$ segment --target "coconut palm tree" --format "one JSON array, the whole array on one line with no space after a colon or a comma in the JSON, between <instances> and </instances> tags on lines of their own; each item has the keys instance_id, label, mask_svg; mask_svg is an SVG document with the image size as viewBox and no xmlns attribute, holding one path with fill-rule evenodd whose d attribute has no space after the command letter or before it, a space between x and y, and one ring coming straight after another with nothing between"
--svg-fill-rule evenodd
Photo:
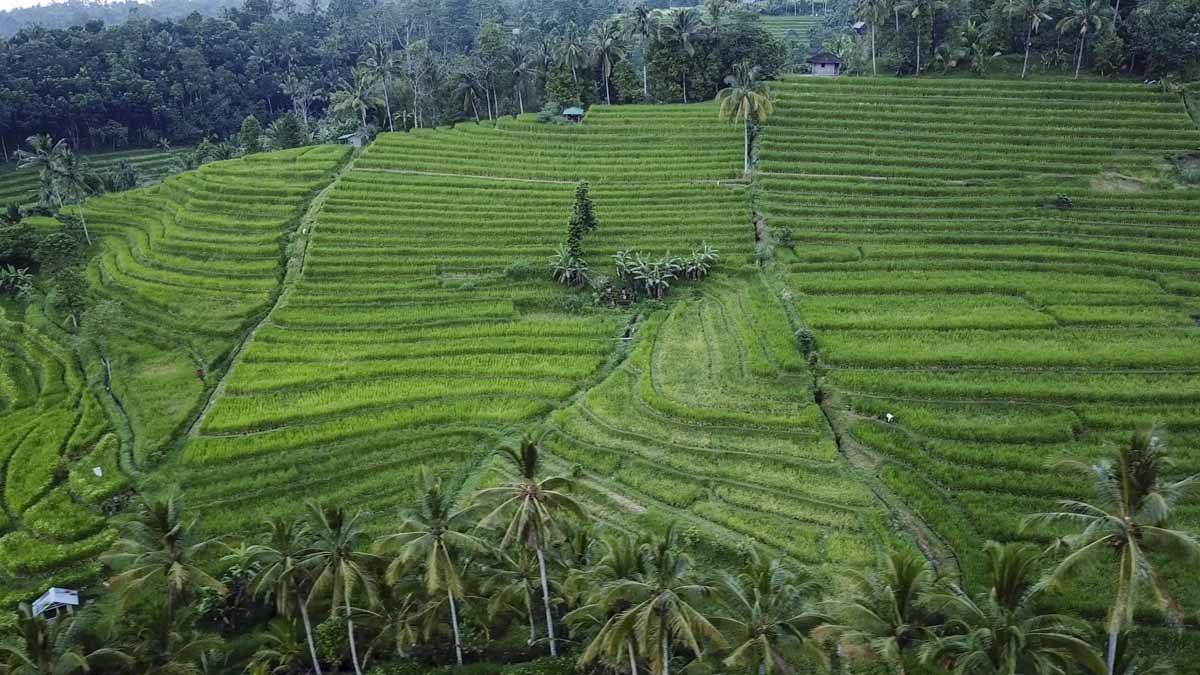
<instances>
[{"instance_id":1,"label":"coconut palm tree","mask_svg":"<svg viewBox=\"0 0 1200 675\"><path fill-rule=\"evenodd\" d=\"M734 73L726 77L725 81L728 86L718 92L717 97L720 104L719 115L730 122L742 121L744 126L744 175L748 176L751 170L751 151L750 132L752 124L757 125L763 123L772 112L773 108L768 84L759 78L759 68L745 62L735 65Z\"/></svg>"},{"instance_id":2,"label":"coconut palm tree","mask_svg":"<svg viewBox=\"0 0 1200 675\"><path fill-rule=\"evenodd\" d=\"M507 62L506 64L513 78L513 89L519 105L520 114L524 114L523 96L524 80L532 71L532 66L530 62L529 52L519 44L511 44L507 50L505 56Z\"/></svg>"},{"instance_id":3,"label":"coconut palm tree","mask_svg":"<svg viewBox=\"0 0 1200 675\"><path fill-rule=\"evenodd\" d=\"M907 13L913 21L913 25L915 40L915 74L921 74L921 57L922 51L920 38L927 26L932 26L934 19L938 13L947 9L947 3L943 0L904 0L896 5L897 10Z\"/></svg>"},{"instance_id":4,"label":"coconut palm tree","mask_svg":"<svg viewBox=\"0 0 1200 675\"><path fill-rule=\"evenodd\" d=\"M788 660L788 655L800 653L810 662L827 668L829 659L818 641L810 637L811 630L823 622L825 617L807 608L807 598L818 593L819 587L814 581L803 579L776 559L770 559L755 549L744 569L737 576L726 573L721 575L722 598L728 614L719 620L734 637L735 646L722 662L728 668L756 668L759 675L792 674L797 670Z\"/></svg>"},{"instance_id":5,"label":"coconut palm tree","mask_svg":"<svg viewBox=\"0 0 1200 675\"><path fill-rule=\"evenodd\" d=\"M648 80L648 52L650 45L658 32L657 22L653 13L643 4L635 7L622 19L626 33L629 37L637 38L642 65L643 101L649 101Z\"/></svg>"},{"instance_id":6,"label":"coconut palm tree","mask_svg":"<svg viewBox=\"0 0 1200 675\"><path fill-rule=\"evenodd\" d=\"M63 150L67 149L66 138L56 142L47 134L29 136L26 140L29 150L17 149L18 168L32 170L38 173L39 185L39 203L48 207L55 202L59 202L57 172L58 158Z\"/></svg>"},{"instance_id":7,"label":"coconut palm tree","mask_svg":"<svg viewBox=\"0 0 1200 675\"><path fill-rule=\"evenodd\" d=\"M1111 16L1113 11L1107 0L1071 0L1065 7L1066 15L1060 19L1057 25L1059 31L1064 34L1074 31L1079 35L1078 49L1074 78L1078 79L1088 37L1094 33L1098 33L1111 23Z\"/></svg>"},{"instance_id":8,"label":"coconut palm tree","mask_svg":"<svg viewBox=\"0 0 1200 675\"><path fill-rule=\"evenodd\" d=\"M176 491L172 489L163 498L152 498L142 502L133 519L122 525L121 536L101 559L117 572L110 582L110 587L124 599L163 596L165 601L164 610L165 625L173 625L176 611L191 593L201 588L208 588L224 593L225 585L207 573L200 564L200 558L207 548L218 543L217 538L195 541L191 531L195 521L185 519Z\"/></svg>"},{"instance_id":9,"label":"coconut palm tree","mask_svg":"<svg viewBox=\"0 0 1200 675\"><path fill-rule=\"evenodd\" d=\"M922 603L923 598L935 587L935 574L928 562L910 550L889 553L881 572L865 573L854 570L847 572L852 586L847 594L829 602L828 613L833 619L814 630L817 637L836 639L842 652L854 658L886 664L902 675L915 657L914 652L922 643L933 636L930 626L931 614Z\"/></svg>"},{"instance_id":10,"label":"coconut palm tree","mask_svg":"<svg viewBox=\"0 0 1200 675\"><path fill-rule=\"evenodd\" d=\"M672 524L657 543L642 546L642 569L631 578L616 580L607 586L608 602L625 601L631 606L611 621L612 625L605 627L615 636L633 636L641 651L648 656L652 675L669 675L673 644L682 641L696 656L703 653L702 642L706 640L724 647L724 639L697 601L714 593L714 588L697 580L691 558L680 550L675 528Z\"/></svg>"},{"instance_id":11,"label":"coconut palm tree","mask_svg":"<svg viewBox=\"0 0 1200 675\"><path fill-rule=\"evenodd\" d=\"M129 665L131 661L128 655L117 649L105 647L90 650L74 639L75 629L75 617L50 620L40 616L34 616L29 605L23 603L10 633L14 638L0 644L0 671L7 675L73 675L87 673L105 663Z\"/></svg>"},{"instance_id":12,"label":"coconut palm tree","mask_svg":"<svg viewBox=\"0 0 1200 675\"><path fill-rule=\"evenodd\" d=\"M622 33L619 21L616 19L595 23L592 36L593 54L596 62L600 67L605 89L606 104L611 105L610 79L614 64L626 56L622 42Z\"/></svg>"},{"instance_id":13,"label":"coconut palm tree","mask_svg":"<svg viewBox=\"0 0 1200 675\"><path fill-rule=\"evenodd\" d=\"M1017 4L1007 6L1007 12L1010 17L1020 17L1028 24L1025 39L1025 50L1021 78L1025 78L1027 73L1032 43L1032 35L1038 31L1041 22L1054 19L1048 12L1055 6L1054 0L1022 0Z\"/></svg>"},{"instance_id":14,"label":"coconut palm tree","mask_svg":"<svg viewBox=\"0 0 1200 675\"><path fill-rule=\"evenodd\" d=\"M298 609L305 631L306 639L314 671L318 675L322 673L313 637L312 627L302 586L306 578L302 562L309 552L311 537L307 524L302 520L278 518L268 521L260 543L250 546L250 555L258 564L252 587L255 594L273 599L277 613L284 617L289 617Z\"/></svg>"},{"instance_id":15,"label":"coconut palm tree","mask_svg":"<svg viewBox=\"0 0 1200 675\"><path fill-rule=\"evenodd\" d=\"M389 45L382 42L368 42L367 47L367 56L359 63L370 75L382 92L390 131L394 131L393 117L390 106L390 97L389 92L393 78L401 72L401 63Z\"/></svg>"},{"instance_id":16,"label":"coconut palm tree","mask_svg":"<svg viewBox=\"0 0 1200 675\"><path fill-rule=\"evenodd\" d=\"M447 595L457 663L463 664L461 636L459 628L456 599L463 599L464 583L459 571L460 557L465 554L486 552L488 548L486 543L469 532L476 523L473 509L453 511L453 498L426 468L422 467L420 472L426 489L417 509L408 514L395 533L380 538L375 544L378 551L398 548L398 556L388 565L387 574L388 583L394 583L402 577L412 562L424 561L424 576L425 590L430 596L443 591Z\"/></svg>"},{"instance_id":17,"label":"coconut palm tree","mask_svg":"<svg viewBox=\"0 0 1200 675\"><path fill-rule=\"evenodd\" d=\"M529 634L528 645L532 646L537 641L536 614L534 595L540 577L536 559L528 549L521 548L514 557L500 551L494 564L487 564L483 570L486 579L483 585L482 594L489 598L488 614L493 619L513 614L522 615L528 622Z\"/></svg>"},{"instance_id":18,"label":"coconut palm tree","mask_svg":"<svg viewBox=\"0 0 1200 675\"><path fill-rule=\"evenodd\" d=\"M1115 595L1107 621L1108 643L1106 664L1112 674L1118 635L1134 625L1134 610L1147 595L1164 609L1172 622L1181 620L1181 610L1151 554L1195 564L1200 561L1200 543L1191 534L1169 527L1176 506L1200 484L1200 473L1170 482L1164 475L1172 467L1163 444L1153 430L1134 433L1127 444L1121 446L1113 459L1089 466L1078 462L1064 462L1059 467L1090 477L1095 495L1093 502L1066 500L1059 501L1060 511L1032 515L1022 524L1025 528L1065 525L1076 529L1075 533L1062 538L1059 543L1070 553L1047 575L1047 585L1061 585L1085 564L1096 561L1116 564Z\"/></svg>"},{"instance_id":19,"label":"coconut palm tree","mask_svg":"<svg viewBox=\"0 0 1200 675\"><path fill-rule=\"evenodd\" d=\"M362 673L358 656L352 612L355 593L361 589L369 605L374 605L378 601L375 578L369 569L374 556L362 550L368 538L362 519L362 512L351 515L340 507L324 508L313 502L306 503L307 525L312 536L311 545L300 563L314 578L307 602L311 603L317 597L329 598L330 618L335 617L339 611L344 612L352 661L357 675Z\"/></svg>"},{"instance_id":20,"label":"coconut palm tree","mask_svg":"<svg viewBox=\"0 0 1200 675\"><path fill-rule=\"evenodd\" d=\"M558 46L558 56L559 62L570 67L574 84L578 84L577 67L584 61L586 54L586 47L585 38L581 30L574 23L570 23L563 30L560 36Z\"/></svg>"},{"instance_id":21,"label":"coconut palm tree","mask_svg":"<svg viewBox=\"0 0 1200 675\"><path fill-rule=\"evenodd\" d=\"M928 594L924 601L930 608L946 617L938 629L939 636L920 647L922 663L948 668L954 675L1054 675L1072 671L1081 664L1096 673L1103 672L1104 662L1088 641L1089 628L1085 621L1062 615L1038 613L1035 603L1040 555L1035 546L1023 543L1002 544L987 542L985 550L989 575L988 590L972 596L955 587Z\"/></svg>"},{"instance_id":22,"label":"coconut palm tree","mask_svg":"<svg viewBox=\"0 0 1200 675\"><path fill-rule=\"evenodd\" d=\"M887 0L859 0L856 10L856 14L861 18L869 22L871 27L871 52L872 72L873 76L878 76L876 56L876 26L879 20L879 16L884 7Z\"/></svg>"},{"instance_id":23,"label":"coconut palm tree","mask_svg":"<svg viewBox=\"0 0 1200 675\"><path fill-rule=\"evenodd\" d=\"M334 94L331 100L333 110L338 113L348 113L353 114L359 118L362 130L367 128L367 115L370 109L378 105L382 101L375 93L377 81L371 70L361 65L354 68L351 80L342 80Z\"/></svg>"},{"instance_id":24,"label":"coconut palm tree","mask_svg":"<svg viewBox=\"0 0 1200 675\"><path fill-rule=\"evenodd\" d=\"M567 585L569 589L586 589L586 603L564 616L564 622L578 630L597 629L580 660L580 665L585 667L602 657L611 664L618 664L627 659L631 674L638 675L638 662L635 635L630 624L618 622L619 617L632 606L626 599L610 594L611 585L622 581L633 580L643 569L642 545L648 543L631 533L609 533L602 540L603 553L594 565L574 569L568 576Z\"/></svg>"},{"instance_id":25,"label":"coconut palm tree","mask_svg":"<svg viewBox=\"0 0 1200 675\"><path fill-rule=\"evenodd\" d=\"M683 54L684 60L682 83L683 103L688 103L687 90L687 71L690 66L690 60L695 54L695 41L702 32L703 26L699 15L694 8L678 8L671 11L669 21L660 27L660 32L665 40L671 43Z\"/></svg>"},{"instance_id":26,"label":"coconut palm tree","mask_svg":"<svg viewBox=\"0 0 1200 675\"><path fill-rule=\"evenodd\" d=\"M582 509L565 491L571 487L571 480L564 476L555 476L539 479L540 465L540 448L534 440L524 437L516 448L504 447L501 452L511 461L517 470L517 477L499 487L483 489L476 493L476 500L482 504L496 503L491 512L480 521L482 527L491 527L506 519L507 523L500 545L503 550L517 543L535 551L538 563L550 650L551 656L558 656L545 559L545 550L562 530L562 515L572 515L581 519L585 517Z\"/></svg>"}]
</instances>

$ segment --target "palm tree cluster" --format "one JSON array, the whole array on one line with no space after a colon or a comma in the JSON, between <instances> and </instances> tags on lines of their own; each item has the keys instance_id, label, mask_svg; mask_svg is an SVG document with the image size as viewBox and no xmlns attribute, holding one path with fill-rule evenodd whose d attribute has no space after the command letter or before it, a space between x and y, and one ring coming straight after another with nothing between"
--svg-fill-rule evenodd
<instances>
[{"instance_id":1,"label":"palm tree cluster","mask_svg":"<svg viewBox=\"0 0 1200 675\"><path fill-rule=\"evenodd\" d=\"M878 75L877 50L877 34L880 29L892 32L893 47L900 51L902 42L907 41L912 51L913 72L919 73L936 61L949 68L969 61L980 73L988 60L1007 51L1004 36L1011 32L1014 51L1023 52L1021 78L1028 76L1035 39L1043 24L1053 22L1056 33L1077 36L1073 57L1075 78L1079 77L1089 42L1106 31L1115 31L1121 21L1120 0L1029 0L1017 0L997 7L1000 11L984 20L974 17L946 22L946 17L953 14L953 6L941 0L857 0L854 15L870 26L869 53L872 75ZM898 66L907 58L897 51ZM935 31L935 25L944 26L940 34ZM908 19L903 27L901 17ZM1016 23L1014 30L1008 22Z\"/></svg>"},{"instance_id":2,"label":"palm tree cluster","mask_svg":"<svg viewBox=\"0 0 1200 675\"><path fill-rule=\"evenodd\" d=\"M1095 502L1063 501L1063 511L1030 516L1029 526L1062 522L1075 531L1060 540L1067 557L1054 561L1059 545L1042 552L1030 543L985 544L984 578L971 588L943 575L912 549L890 552L877 569L849 571L841 584L817 578L762 550L752 548L734 564L698 564L688 539L673 524L654 535L594 524L571 495L573 479L545 473L539 444L528 436L496 453L510 467L484 479L482 488L461 497L438 477L422 468L422 492L412 508L397 518L308 504L299 519L270 519L256 538L240 543L200 536L173 493L141 504L105 561L115 570L106 592L74 615L52 620L33 616L27 606L0 646L0 673L27 675L86 673L319 673L405 662L427 670L447 661L459 665L510 635L526 645L503 658L528 659L539 651L574 656L563 671L665 675L675 672L787 674L802 672L944 672L964 675L1171 672L1161 660L1150 671L1131 652L1133 611L1145 599L1156 599L1172 618L1180 613L1157 562L1171 556L1195 563L1200 547L1189 534L1168 527L1172 511L1200 477L1169 481L1162 443L1151 434L1138 434L1108 462L1077 468L1094 478ZM1090 560L1117 570L1107 663L1094 643L1091 623L1049 610L1048 593ZM223 572L208 571L219 559Z\"/></svg>"},{"instance_id":3,"label":"palm tree cluster","mask_svg":"<svg viewBox=\"0 0 1200 675\"><path fill-rule=\"evenodd\" d=\"M26 142L29 148L16 151L19 168L37 171L39 178L39 202L46 207L56 206L61 210L69 202L83 199L90 194L96 191L95 178L83 160L70 148L65 138L54 141L48 134L29 136ZM79 220L88 246L92 243L82 208L78 212Z\"/></svg>"}]
</instances>

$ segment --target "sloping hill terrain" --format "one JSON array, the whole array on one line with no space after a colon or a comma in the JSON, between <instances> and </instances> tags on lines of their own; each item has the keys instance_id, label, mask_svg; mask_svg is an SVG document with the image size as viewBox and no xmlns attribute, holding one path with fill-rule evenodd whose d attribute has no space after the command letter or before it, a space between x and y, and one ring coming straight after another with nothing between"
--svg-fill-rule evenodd
<instances>
[{"instance_id":1,"label":"sloping hill terrain","mask_svg":"<svg viewBox=\"0 0 1200 675\"><path fill-rule=\"evenodd\" d=\"M968 579L980 575L983 541L1030 537L1018 530L1022 516L1052 507L1054 500L1089 495L1086 483L1050 466L1057 459L1093 460L1138 427L1161 423L1182 472L1200 471L1200 259L1200 191L1180 189L1162 177L1167 154L1200 144L1200 138L1175 100L1143 87L1106 84L803 79L777 86L778 107L760 147L760 208L772 228L788 228L795 245L777 258L801 321L817 334L820 388L836 429L887 487L958 551ZM1109 587L1096 577L1079 585L1069 601L1093 616L1101 614L1108 600L1093 589ZM1186 607L1200 600L1193 581L1179 582ZM1200 525L1200 509L1185 507L1184 524Z\"/></svg>"}]
</instances>

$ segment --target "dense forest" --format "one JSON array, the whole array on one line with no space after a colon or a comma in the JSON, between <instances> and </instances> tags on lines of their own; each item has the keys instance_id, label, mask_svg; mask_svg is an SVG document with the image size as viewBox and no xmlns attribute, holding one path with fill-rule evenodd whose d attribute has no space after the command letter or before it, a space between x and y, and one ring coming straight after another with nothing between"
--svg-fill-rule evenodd
<instances>
[{"instance_id":1,"label":"dense forest","mask_svg":"<svg viewBox=\"0 0 1200 675\"><path fill-rule=\"evenodd\" d=\"M151 2L139 2L135 0L120 0L113 2L99 2L95 0L67 0L60 2L23 7L0 11L0 36L10 37L22 29L37 26L48 28L66 28L83 25L91 21L102 21L108 24L116 24L131 19L165 19L180 18L195 12L208 16L217 16L226 8L240 4L239 0L155 0Z\"/></svg>"},{"instance_id":2,"label":"dense forest","mask_svg":"<svg viewBox=\"0 0 1200 675\"><path fill-rule=\"evenodd\" d=\"M768 80L810 49L827 49L843 57L850 72L956 72L982 75L1006 69L1015 75L1062 73L1188 79L1200 64L1200 0L947 1L937 0L865 0L861 2L744 4L713 0L693 9L663 10L652 4L625 5L612 0L503 2L498 0L311 1L250 0L215 17L195 13L180 19L149 18L139 11L115 26L96 19L67 29L27 28L0 42L0 152L6 157L30 135L41 132L68 138L76 150L227 139L252 114L264 125L292 110L316 139L327 140L356 130L425 127L538 110L547 102L570 103L704 100L712 97L736 62L753 61ZM821 12L823 23L790 57L757 17L802 12Z\"/></svg>"}]
</instances>

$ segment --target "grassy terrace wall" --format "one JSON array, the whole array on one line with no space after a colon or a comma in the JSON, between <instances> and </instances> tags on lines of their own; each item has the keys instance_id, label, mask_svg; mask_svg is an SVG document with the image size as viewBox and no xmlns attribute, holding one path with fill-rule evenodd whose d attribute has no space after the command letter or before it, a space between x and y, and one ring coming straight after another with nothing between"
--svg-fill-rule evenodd
<instances>
[{"instance_id":1,"label":"grassy terrace wall","mask_svg":"<svg viewBox=\"0 0 1200 675\"><path fill-rule=\"evenodd\" d=\"M583 245L595 271L607 273L609 255L619 249L637 248L649 253L686 252L706 238L734 268L749 263L752 244L746 187L719 185L739 175L739 130L720 124L713 105L594 109L581 127L542 125L526 119L504 121L496 128L465 123L456 129L381 135L339 180L316 216L302 272L235 368L224 392L172 468L212 529L246 530L268 515L296 512L304 496L374 511L377 523L411 500L420 464L462 481L507 429L533 424L591 382L613 357L629 312L592 309L590 295L570 293L549 281L548 257L564 238L577 179L590 180L600 226Z\"/></svg>"},{"instance_id":2,"label":"grassy terrace wall","mask_svg":"<svg viewBox=\"0 0 1200 675\"><path fill-rule=\"evenodd\" d=\"M85 154L84 158L90 169L101 173L115 170L122 161L127 161L135 168L141 181L150 182L160 179L171 172L174 160L172 153L159 150L134 150L108 153ZM21 205L31 205L37 202L39 189L38 174L33 171L16 169L17 163L13 161L8 163L0 163L0 208L4 208L10 203Z\"/></svg>"},{"instance_id":3,"label":"grassy terrace wall","mask_svg":"<svg viewBox=\"0 0 1200 675\"><path fill-rule=\"evenodd\" d=\"M1109 84L855 79L796 79L776 86L777 107L760 147L760 207L772 227L790 227L798 244L778 257L800 317L817 335L822 381L838 426L877 455L879 479L959 551L968 577L979 578L983 540L1025 538L1018 530L1021 516L1051 507L1055 499L1089 496L1089 485L1047 466L1057 458L1094 459L1137 427L1158 421L1166 427L1181 473L1200 470L1200 193L1162 182L1165 155L1200 143L1179 102L1142 86ZM1106 580L1091 573L1060 600L1094 616L1104 612ZM1194 571L1176 570L1177 589L1189 608L1200 604ZM1189 505L1182 512L1184 526L1200 527L1200 509ZM1059 193L1070 198L1070 208L1055 208ZM897 416L896 426L877 421L887 412Z\"/></svg>"}]
</instances>

